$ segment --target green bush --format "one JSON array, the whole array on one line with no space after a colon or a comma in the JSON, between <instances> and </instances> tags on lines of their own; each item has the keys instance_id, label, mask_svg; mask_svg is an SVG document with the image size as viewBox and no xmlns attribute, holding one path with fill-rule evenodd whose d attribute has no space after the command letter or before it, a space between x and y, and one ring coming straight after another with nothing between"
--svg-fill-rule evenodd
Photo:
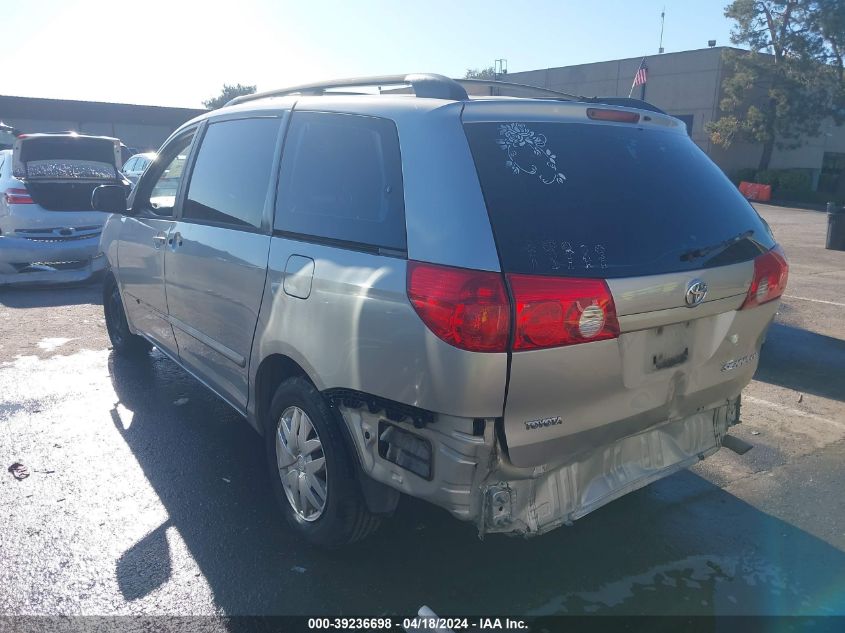
<instances>
[{"instance_id":1,"label":"green bush","mask_svg":"<svg viewBox=\"0 0 845 633\"><path fill-rule=\"evenodd\" d=\"M778 170L762 170L757 172L756 175L755 182L757 183L771 186L773 190L777 188L779 183L779 177L780 173Z\"/></svg>"},{"instance_id":2,"label":"green bush","mask_svg":"<svg viewBox=\"0 0 845 633\"><path fill-rule=\"evenodd\" d=\"M784 170L779 172L777 177L778 181L778 192L811 192L812 180L810 175L807 171L801 170Z\"/></svg>"},{"instance_id":3,"label":"green bush","mask_svg":"<svg viewBox=\"0 0 845 633\"><path fill-rule=\"evenodd\" d=\"M756 169L752 168L743 168L736 170L731 178L731 180L737 184L743 181L751 182L755 182Z\"/></svg>"}]
</instances>

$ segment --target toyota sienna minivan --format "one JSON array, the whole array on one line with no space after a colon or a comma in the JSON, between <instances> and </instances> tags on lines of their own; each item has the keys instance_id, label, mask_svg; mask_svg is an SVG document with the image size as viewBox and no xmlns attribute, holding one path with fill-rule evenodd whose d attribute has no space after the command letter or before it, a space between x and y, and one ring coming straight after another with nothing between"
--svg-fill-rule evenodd
<instances>
[{"instance_id":1,"label":"toyota sienna minivan","mask_svg":"<svg viewBox=\"0 0 845 633\"><path fill-rule=\"evenodd\" d=\"M480 533L536 535L574 521L608 502L715 453L740 415L740 395L756 369L759 350L787 281L787 263L765 222L688 136L684 123L639 100L575 97L537 88L537 98L468 97L492 82L457 82L438 75L409 75L314 84L243 97L183 125L168 139L127 200L122 187L102 186L93 195L94 208L112 213L101 238L108 265L103 298L109 334L116 354L145 355L154 345L236 409L265 438L266 458L277 501L291 525L313 543L336 546L363 538L394 510L401 493L427 500L476 525ZM364 86L399 86L403 90L378 93Z\"/></svg>"}]
</instances>

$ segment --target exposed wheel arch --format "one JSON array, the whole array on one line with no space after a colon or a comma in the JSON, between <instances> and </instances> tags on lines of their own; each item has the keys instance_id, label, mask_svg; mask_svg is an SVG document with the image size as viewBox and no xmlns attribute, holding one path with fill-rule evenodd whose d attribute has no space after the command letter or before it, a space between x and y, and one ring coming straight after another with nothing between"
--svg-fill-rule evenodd
<instances>
[{"instance_id":1,"label":"exposed wheel arch","mask_svg":"<svg viewBox=\"0 0 845 633\"><path fill-rule=\"evenodd\" d=\"M255 386L255 427L262 435L266 435L270 407L277 388L282 382L294 377L301 377L314 386L314 382L300 364L284 354L271 354L262 360L256 373ZM354 463L356 476L366 503L372 513L382 515L389 515L394 511L399 499L398 491L372 479L363 472L356 446L346 422L341 414L331 403L326 402L334 416Z\"/></svg>"},{"instance_id":2,"label":"exposed wheel arch","mask_svg":"<svg viewBox=\"0 0 845 633\"><path fill-rule=\"evenodd\" d=\"M301 377L314 384L304 369L294 360L284 354L271 354L262 360L256 373L254 395L255 393L255 413L257 422L256 427L262 435L266 432L265 423L270 405L276 389L283 381L293 377Z\"/></svg>"}]
</instances>

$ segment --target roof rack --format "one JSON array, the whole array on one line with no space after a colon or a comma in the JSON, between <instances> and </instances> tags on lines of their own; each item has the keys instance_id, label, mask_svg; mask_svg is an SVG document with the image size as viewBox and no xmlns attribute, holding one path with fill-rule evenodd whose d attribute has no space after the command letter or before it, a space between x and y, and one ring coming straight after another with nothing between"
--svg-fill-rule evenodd
<instances>
[{"instance_id":1,"label":"roof rack","mask_svg":"<svg viewBox=\"0 0 845 633\"><path fill-rule=\"evenodd\" d=\"M437 74L407 74L364 77L345 79L307 84L241 96L231 100L226 105L233 105L264 98L294 95L323 95L335 89L374 86L380 87L387 86L410 85L417 97L446 99L459 101L468 100L467 91L456 81L445 76ZM344 94L356 94L345 92Z\"/></svg>"},{"instance_id":2,"label":"roof rack","mask_svg":"<svg viewBox=\"0 0 845 633\"><path fill-rule=\"evenodd\" d=\"M491 90L490 96L499 96L495 91L503 88L514 89L518 92L526 92L535 93L532 95L528 94L508 95L506 96L522 96L532 98L544 98L570 100L581 101L582 97L547 88L518 83L497 80L481 79L456 79L455 81L464 86L469 87L487 87Z\"/></svg>"},{"instance_id":3,"label":"roof rack","mask_svg":"<svg viewBox=\"0 0 845 633\"><path fill-rule=\"evenodd\" d=\"M650 103L637 99L621 97L583 97L545 88L504 81L480 79L452 79L443 75L428 73L415 74L372 76L311 83L241 96L228 101L227 106L265 98L298 95L322 96L328 93L342 95L368 94L347 89L369 87L404 86L410 86L417 97L464 101L469 99L466 87L489 87L491 95L496 96L501 89L524 93L509 96L552 99L629 107L665 114L665 112Z\"/></svg>"}]
</instances>

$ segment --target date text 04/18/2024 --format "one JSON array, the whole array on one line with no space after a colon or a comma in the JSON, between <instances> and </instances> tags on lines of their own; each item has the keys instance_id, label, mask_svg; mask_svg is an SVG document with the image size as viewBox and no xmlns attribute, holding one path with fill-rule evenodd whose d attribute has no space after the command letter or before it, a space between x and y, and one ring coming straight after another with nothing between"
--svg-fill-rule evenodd
<instances>
[{"instance_id":1,"label":"date text 04/18/2024","mask_svg":"<svg viewBox=\"0 0 845 633\"><path fill-rule=\"evenodd\" d=\"M405 631L470 630L524 630L528 629L526 621L520 619L487 617L475 618L448 618L429 616L417 616L403 619L400 624ZM353 630L357 629L374 630L390 630L400 623L390 618L308 618L308 630Z\"/></svg>"}]
</instances>

